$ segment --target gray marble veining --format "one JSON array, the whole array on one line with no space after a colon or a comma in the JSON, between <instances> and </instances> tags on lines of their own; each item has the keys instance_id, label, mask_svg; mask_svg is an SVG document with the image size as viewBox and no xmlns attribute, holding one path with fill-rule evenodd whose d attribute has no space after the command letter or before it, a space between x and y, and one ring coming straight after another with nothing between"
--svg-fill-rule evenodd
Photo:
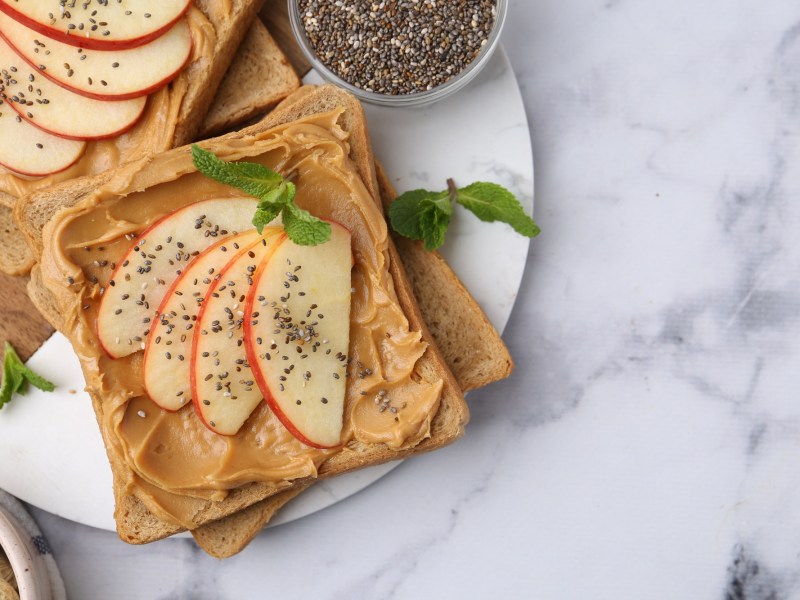
<instances>
[{"instance_id":1,"label":"gray marble veining","mask_svg":"<svg viewBox=\"0 0 800 600\"><path fill-rule=\"evenodd\" d=\"M259 537L248 552L220 564L196 551L189 540L170 540L145 548L127 547L110 534L75 525L35 510L34 514L48 535L73 598L260 598L408 598L671 599L768 600L800 597L800 121L800 7L787 1L674 1L519 0L513 2L504 41L522 88L531 128L536 164L536 216L544 232L531 246L525 277L505 336L518 365L512 379L469 396L473 414L468 436L454 447L411 461L348 501Z\"/></svg>"}]
</instances>

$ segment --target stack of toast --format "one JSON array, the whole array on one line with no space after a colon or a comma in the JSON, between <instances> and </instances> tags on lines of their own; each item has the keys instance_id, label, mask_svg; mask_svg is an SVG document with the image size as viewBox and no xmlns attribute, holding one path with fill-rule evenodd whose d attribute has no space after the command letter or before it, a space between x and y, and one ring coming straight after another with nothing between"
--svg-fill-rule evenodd
<instances>
[{"instance_id":1,"label":"stack of toast","mask_svg":"<svg viewBox=\"0 0 800 600\"><path fill-rule=\"evenodd\" d=\"M188 528L204 551L221 558L240 552L284 505L318 479L441 447L462 435L468 416L462 393L507 377L513 364L500 337L472 297L438 254L425 251L419 243L395 237L387 244L386 257L395 301L406 317L410 331L417 332L428 347L414 369L419 381L443 381L443 391L425 438L413 446L397 450L383 444L352 441L344 453L335 454L320 465L316 476L275 483L256 482L230 489L224 499L197 502L189 522L177 522L153 509L131 490L132 475L106 422L110 395L109 372L98 345L82 345L81 360L114 472L117 526L121 539L131 543L150 543ZM252 20L259 3L240 1L241 18L227 30L225 50L216 55L212 65L186 74L198 88L196 108L179 121L168 145L172 146L232 128L279 103L265 118L246 128L203 142L203 146L232 161L257 156L259 145L302 123L329 123L327 134L339 141L346 154L346 168L355 174L376 207L386 208L395 198L390 179L373 157L364 111L355 98L333 86L303 87L262 24ZM194 173L188 145L169 151L133 156L117 169L59 183L15 200L14 223L8 223L0 253L4 270L19 272L32 268L28 289L31 300L49 321L78 345L94 335L86 319L69 308L91 293L92 283L58 276L59 241L75 219L102 208L102 203ZM238 42L245 39L212 104L207 90L217 88ZM26 242L24 253L12 236L18 227ZM105 197L99 198L96 190L104 190Z\"/></svg>"}]
</instances>

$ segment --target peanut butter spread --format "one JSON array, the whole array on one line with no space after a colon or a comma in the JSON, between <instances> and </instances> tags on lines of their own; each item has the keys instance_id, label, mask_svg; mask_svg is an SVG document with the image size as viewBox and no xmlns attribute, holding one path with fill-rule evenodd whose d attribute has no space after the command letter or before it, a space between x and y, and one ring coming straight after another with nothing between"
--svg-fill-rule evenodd
<instances>
[{"instance_id":1,"label":"peanut butter spread","mask_svg":"<svg viewBox=\"0 0 800 600\"><path fill-rule=\"evenodd\" d=\"M78 161L67 169L44 177L32 178L21 176L0 167L0 193L16 198L46 187L82 176L100 173L142 156L169 149L174 145L173 135L178 123L184 98L188 89L188 74L194 63L202 57L212 56L217 37L214 27L208 17L198 8L193 7L186 13L192 35L192 49L189 62L183 73L169 84L149 96L144 112L134 127L124 134L105 140L87 142L85 152ZM95 118L92 114L82 118Z\"/></svg>"},{"instance_id":2,"label":"peanut butter spread","mask_svg":"<svg viewBox=\"0 0 800 600\"><path fill-rule=\"evenodd\" d=\"M430 435L431 420L438 410L443 381L423 382L415 367L427 348L419 332L412 331L398 302L389 266L387 227L376 201L370 196L349 158L345 132L336 124L341 111L333 111L252 136L218 142L214 151L223 158L257 161L291 177L297 186L297 203L314 214L341 223L351 231L354 257L348 374L342 447L330 450L315 449L298 442L263 402L236 436L219 436L204 426L190 405L172 414L158 408L144 393L141 351L117 361L103 354L95 335L95 320L102 289L111 276L111 267L131 244L130 238L167 213L188 204L210 198L241 197L241 193L194 172L188 152L174 151L152 162L141 161L118 171L113 179L47 227L48 242L41 266L49 288L58 293L74 346L81 359L88 389L92 393L118 486L142 500L152 512L166 521L193 528L193 515L209 501L224 500L231 490L256 482L271 483L277 491L295 480L325 474L326 462L348 452L356 461L363 444L381 443L396 451L414 446Z\"/></svg>"}]
</instances>

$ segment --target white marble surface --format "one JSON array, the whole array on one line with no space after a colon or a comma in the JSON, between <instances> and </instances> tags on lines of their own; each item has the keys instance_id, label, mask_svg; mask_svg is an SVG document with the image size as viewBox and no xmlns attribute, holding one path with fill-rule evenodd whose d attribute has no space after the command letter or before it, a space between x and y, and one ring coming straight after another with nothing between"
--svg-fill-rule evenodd
<instances>
[{"instance_id":1,"label":"white marble surface","mask_svg":"<svg viewBox=\"0 0 800 600\"><path fill-rule=\"evenodd\" d=\"M535 143L537 218L545 233L533 243L521 293L505 336L519 367L512 379L469 397L474 416L466 438L451 448L411 461L348 501L259 537L244 554L221 563L206 557L187 540L170 540L143 548L125 546L111 535L34 511L56 552L71 598L374 598L701 599L762 600L800 597L800 319L800 12L798 5L784 0L627 1L569 0L519 0L513 3L504 42L521 82Z\"/></svg>"}]
</instances>

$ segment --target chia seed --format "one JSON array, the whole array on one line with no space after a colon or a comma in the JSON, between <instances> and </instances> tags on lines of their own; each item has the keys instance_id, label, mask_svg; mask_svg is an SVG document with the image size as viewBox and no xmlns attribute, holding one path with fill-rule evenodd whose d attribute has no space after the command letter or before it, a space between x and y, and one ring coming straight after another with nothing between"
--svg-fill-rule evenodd
<instances>
[{"instance_id":1,"label":"chia seed","mask_svg":"<svg viewBox=\"0 0 800 600\"><path fill-rule=\"evenodd\" d=\"M403 95L427 91L442 85L465 69L477 56L487 41L496 18L496 0L307 0L298 0L299 15L309 43L319 60L343 80L366 91L389 95Z\"/></svg>"}]
</instances>

